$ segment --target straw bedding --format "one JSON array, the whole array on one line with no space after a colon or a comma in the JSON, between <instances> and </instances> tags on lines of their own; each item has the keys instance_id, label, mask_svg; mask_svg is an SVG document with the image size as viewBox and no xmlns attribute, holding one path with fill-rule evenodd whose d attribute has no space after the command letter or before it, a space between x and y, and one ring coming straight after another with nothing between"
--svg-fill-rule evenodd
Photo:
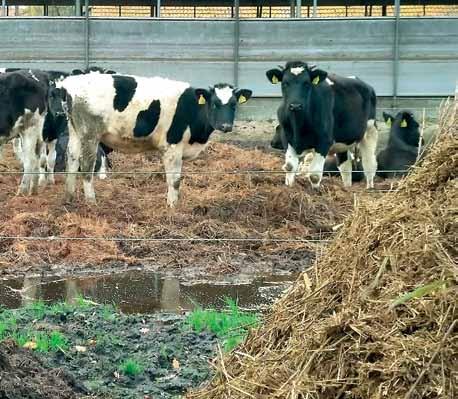
<instances>
[{"instance_id":1,"label":"straw bedding","mask_svg":"<svg viewBox=\"0 0 458 399\"><path fill-rule=\"evenodd\" d=\"M216 398L391 398L458 398L458 350L457 239L458 235L457 220L458 127L457 102L445 104L441 111L439 136L430 152L421 163L402 183L397 192L387 194L377 201L360 201L357 208L346 220L338 235L314 268L300 276L293 287L274 306L259 329L253 330L244 344L231 353L215 360L216 374L211 382L186 396L193 399Z\"/></svg>"},{"instance_id":2,"label":"straw bedding","mask_svg":"<svg viewBox=\"0 0 458 399\"><path fill-rule=\"evenodd\" d=\"M282 174L204 174L210 172L258 170L280 170L282 161L278 156L254 149L244 149L230 144L214 143L200 159L184 163L184 171L195 173L183 176L180 205L173 212L166 207L166 187L164 176L155 174L115 175L103 181L96 179L97 207L85 206L81 193L78 201L71 205L63 203L63 178L59 175L57 184L34 197L15 197L19 176L0 174L0 236L17 237L118 237L121 241L84 240L78 241L28 241L17 238L0 240L0 266L22 270L34 266L59 264L93 268L111 263L154 265L166 270L196 267L211 273L225 273L246 270L249 264L265 264L269 267L290 267L292 250L299 258L298 267L305 268L304 258L313 256L314 250L311 244L292 242L197 242L177 241L173 242L129 241L123 238L260 238L301 239L326 237L335 225L340 223L353 206L352 194L343 189L339 179L327 179L320 193L315 193L304 180L291 189L285 188ZM131 156L112 154L115 171L163 171L159 157ZM20 170L10 151L0 168L4 171Z\"/></svg>"}]
</instances>

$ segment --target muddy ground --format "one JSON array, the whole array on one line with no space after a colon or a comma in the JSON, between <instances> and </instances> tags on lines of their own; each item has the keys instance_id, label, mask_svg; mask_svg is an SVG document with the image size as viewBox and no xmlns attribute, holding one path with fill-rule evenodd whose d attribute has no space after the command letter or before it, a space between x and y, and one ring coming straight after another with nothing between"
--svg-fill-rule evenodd
<instances>
[{"instance_id":1,"label":"muddy ground","mask_svg":"<svg viewBox=\"0 0 458 399\"><path fill-rule=\"evenodd\" d=\"M242 273L246 274L295 272L302 270L310 264L319 248L318 244L301 242L233 241L199 242L185 240L196 239L327 239L359 200L371 200L381 193L366 191L363 183L357 183L349 190L344 189L339 178L325 178L320 191L313 191L305 178L300 178L294 188L285 188L283 173L244 173L248 170L262 171L281 171L283 154L270 150L269 144L276 122L240 122L233 134L215 134L215 140L198 160L184 163L180 205L173 211L166 207L166 183L163 175L147 172L164 170L158 156L112 154L113 172L139 172L139 174L113 175L104 181L96 179L95 185L98 205L94 207L85 205L81 191L76 202L71 205L63 203L63 176L58 176L56 185L48 187L35 197L19 197L15 195L21 174L14 175L1 172L20 172L20 167L8 145L0 169L0 236L9 237L0 240L0 277L39 273L54 274L70 274L106 272L110 273L138 268L173 274L189 280ZM377 188L387 188L391 184L378 182ZM145 241L131 241L137 238L145 238ZM68 240L51 239L65 236ZM177 241L156 241L169 238ZM73 241L75 237L89 239Z\"/></svg>"},{"instance_id":2,"label":"muddy ground","mask_svg":"<svg viewBox=\"0 0 458 399\"><path fill-rule=\"evenodd\" d=\"M0 397L7 399L57 399L90 398L131 399L174 398L183 393L190 387L195 387L210 376L211 368L209 362L216 354L216 336L208 332L195 333L184 323L184 316L173 314L149 315L126 315L118 312L109 306L98 306L84 303L78 306L62 305L47 307L37 305L14 311L17 331L58 332L66 339L66 344L48 352L19 348L8 340L0 344ZM140 367L135 374L128 374L123 366L128 359ZM5 316L0 310L0 319Z\"/></svg>"}]
</instances>

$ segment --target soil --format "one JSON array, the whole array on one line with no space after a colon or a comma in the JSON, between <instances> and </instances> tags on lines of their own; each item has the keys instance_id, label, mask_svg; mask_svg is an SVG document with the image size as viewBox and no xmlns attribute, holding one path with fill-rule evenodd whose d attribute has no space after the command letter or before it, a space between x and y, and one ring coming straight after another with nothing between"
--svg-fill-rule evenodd
<instances>
[{"instance_id":1,"label":"soil","mask_svg":"<svg viewBox=\"0 0 458 399\"><path fill-rule=\"evenodd\" d=\"M33 197L16 197L20 175L0 174L0 236L17 237L37 237L43 240L4 239L0 241L0 276L7 277L28 273L71 274L84 270L113 272L138 268L181 275L186 279L242 273L298 272L308 266L314 257L316 246L309 243L241 241L234 242L144 241L128 241L140 237L151 239L175 238L179 239L196 238L210 239L229 238L243 239L248 238L314 239L327 238L353 207L355 192L366 195L363 185L355 185L350 192L343 188L339 179L325 179L321 190L315 193L304 178L299 178L296 187L285 188L282 174L258 173L225 174L226 171L267 170L281 171L282 155L268 150L271 124L253 136L255 126L250 124L235 132L232 139L239 137L254 137L264 149L243 148L234 144L215 142L195 161L185 162L180 204L174 211L166 207L166 183L163 175L147 173L153 171L164 171L158 156L135 156L116 153L111 154L115 171L140 172L140 174L114 175L105 180L94 179L98 206L86 206L81 192L75 203L68 205L63 202L63 176L57 176L57 183ZM0 172L21 170L10 148L6 149ZM117 238L119 241L91 240L67 241L48 239L50 237L80 237Z\"/></svg>"},{"instance_id":2,"label":"soil","mask_svg":"<svg viewBox=\"0 0 458 399\"><path fill-rule=\"evenodd\" d=\"M86 395L87 390L76 382L72 375L63 369L50 367L45 365L46 361L29 350L20 348L12 341L0 342L0 397L3 399L76 399Z\"/></svg>"},{"instance_id":3,"label":"soil","mask_svg":"<svg viewBox=\"0 0 458 399\"><path fill-rule=\"evenodd\" d=\"M17 348L11 343L3 344L0 351L0 397L7 399L25 399L46 398L53 399L85 397L111 399L139 399L174 398L182 394L190 387L195 387L210 376L210 361L216 354L216 338L213 334L205 332L199 333L192 332L184 323L184 316L175 314L137 315L126 315L101 306L89 306L38 317L32 312L22 309L17 311L17 324L21 329L32 326L39 331L58 331L69 340L68 349L45 353ZM126 359L132 359L143 368L137 376L126 376L120 366ZM1 395L8 391L7 397Z\"/></svg>"}]
</instances>

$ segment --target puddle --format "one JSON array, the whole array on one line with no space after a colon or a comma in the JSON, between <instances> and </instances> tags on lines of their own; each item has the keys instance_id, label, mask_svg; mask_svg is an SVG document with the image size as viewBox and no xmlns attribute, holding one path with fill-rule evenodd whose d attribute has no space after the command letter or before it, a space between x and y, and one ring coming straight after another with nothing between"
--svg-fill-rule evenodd
<instances>
[{"instance_id":1,"label":"puddle","mask_svg":"<svg viewBox=\"0 0 458 399\"><path fill-rule=\"evenodd\" d=\"M49 302L65 301L72 302L77 296L82 296L98 303L114 304L124 312L129 313L178 312L194 309L196 303L205 308L214 307L221 307L225 296L237 299L239 306L243 308L260 310L273 302L289 285L296 277L291 275L279 276L261 276L246 282L240 280L221 282L212 282L190 283L182 282L175 278L165 277L159 274L148 272L135 271L119 274L91 277L86 276L70 278L32 276L0 281L0 306L11 308L17 308L37 300Z\"/></svg>"}]
</instances>

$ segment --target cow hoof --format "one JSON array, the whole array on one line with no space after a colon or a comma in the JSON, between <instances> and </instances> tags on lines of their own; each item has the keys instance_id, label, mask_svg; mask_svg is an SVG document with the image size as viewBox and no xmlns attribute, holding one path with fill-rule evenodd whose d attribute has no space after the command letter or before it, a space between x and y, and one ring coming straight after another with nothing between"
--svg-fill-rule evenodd
<instances>
[{"instance_id":1,"label":"cow hoof","mask_svg":"<svg viewBox=\"0 0 458 399\"><path fill-rule=\"evenodd\" d=\"M313 187L315 186L319 187L321 179L319 175L314 174L310 174L309 177L309 179Z\"/></svg>"}]
</instances>

